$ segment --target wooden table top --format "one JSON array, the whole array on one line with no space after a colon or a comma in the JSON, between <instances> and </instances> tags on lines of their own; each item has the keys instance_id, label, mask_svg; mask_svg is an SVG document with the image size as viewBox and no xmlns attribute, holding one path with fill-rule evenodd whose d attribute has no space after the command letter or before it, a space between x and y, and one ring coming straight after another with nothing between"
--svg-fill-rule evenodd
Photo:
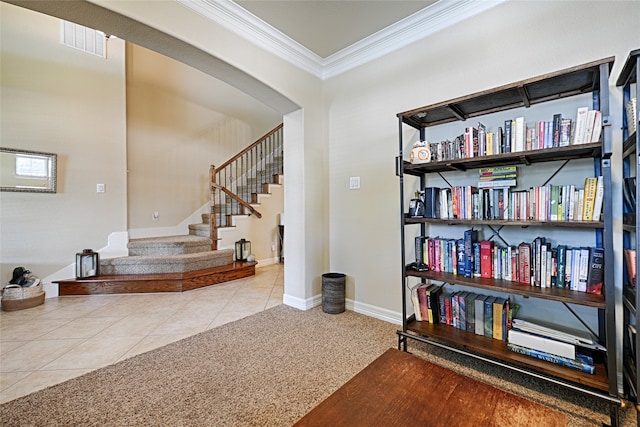
<instances>
[{"instance_id":1,"label":"wooden table top","mask_svg":"<svg viewBox=\"0 0 640 427\"><path fill-rule=\"evenodd\" d=\"M566 426L566 415L543 405L501 390L484 383L454 372L407 353L391 348L350 380L296 423L296 427L321 426L473 426L516 426L521 427Z\"/></svg>"}]
</instances>

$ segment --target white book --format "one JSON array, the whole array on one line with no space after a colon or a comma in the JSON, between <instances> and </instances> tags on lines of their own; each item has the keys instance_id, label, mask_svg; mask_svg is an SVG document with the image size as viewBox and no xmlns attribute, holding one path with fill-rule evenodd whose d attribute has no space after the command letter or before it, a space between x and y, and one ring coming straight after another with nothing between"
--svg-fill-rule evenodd
<instances>
[{"instance_id":1,"label":"white book","mask_svg":"<svg viewBox=\"0 0 640 427\"><path fill-rule=\"evenodd\" d=\"M577 291L586 292L588 274L589 266L589 249L585 247L580 249L579 277L578 278L578 287Z\"/></svg>"},{"instance_id":2,"label":"white book","mask_svg":"<svg viewBox=\"0 0 640 427\"><path fill-rule=\"evenodd\" d=\"M541 245L540 264L540 287L543 288L549 287L547 283L547 253L548 249L546 244Z\"/></svg>"},{"instance_id":3,"label":"white book","mask_svg":"<svg viewBox=\"0 0 640 427\"><path fill-rule=\"evenodd\" d=\"M513 329L508 331L508 342L514 344L529 348L572 359L576 359L575 349L575 345L549 338Z\"/></svg>"},{"instance_id":4,"label":"white book","mask_svg":"<svg viewBox=\"0 0 640 427\"><path fill-rule=\"evenodd\" d=\"M602 210L604 192L603 181L603 176L598 176L597 179L596 193L594 201L594 207L592 219L594 221L600 221L600 218Z\"/></svg>"},{"instance_id":5,"label":"white book","mask_svg":"<svg viewBox=\"0 0 640 427\"><path fill-rule=\"evenodd\" d=\"M565 273L565 287L568 287L571 291L572 289L572 280L573 252L571 248L567 248L565 256L566 256L565 266L566 264Z\"/></svg>"},{"instance_id":6,"label":"white book","mask_svg":"<svg viewBox=\"0 0 640 427\"><path fill-rule=\"evenodd\" d=\"M569 199L568 220L572 221L574 218L575 205L576 193L575 186L573 185L569 185L569 193L568 195Z\"/></svg>"},{"instance_id":7,"label":"white book","mask_svg":"<svg viewBox=\"0 0 640 427\"><path fill-rule=\"evenodd\" d=\"M592 140L594 125L595 124L596 112L595 110L589 110L587 114L587 118L586 121L584 138L583 143L590 143Z\"/></svg>"},{"instance_id":8,"label":"white book","mask_svg":"<svg viewBox=\"0 0 640 427\"><path fill-rule=\"evenodd\" d=\"M525 127L524 117L517 117L515 120L515 151L521 152L525 150L526 126Z\"/></svg>"},{"instance_id":9,"label":"white book","mask_svg":"<svg viewBox=\"0 0 640 427\"><path fill-rule=\"evenodd\" d=\"M418 284L411 288L411 299L414 309L414 310L416 321L422 321L422 317L420 308L420 304L417 291L418 287L422 285L420 282L419 284Z\"/></svg>"},{"instance_id":10,"label":"white book","mask_svg":"<svg viewBox=\"0 0 640 427\"><path fill-rule=\"evenodd\" d=\"M576 127L574 135L574 144L580 144L584 143L584 137L586 130L587 115L589 111L587 107L580 107L577 111L576 123Z\"/></svg>"},{"instance_id":11,"label":"white book","mask_svg":"<svg viewBox=\"0 0 640 427\"><path fill-rule=\"evenodd\" d=\"M576 210L574 214L574 219L578 221L582 221L582 217L584 198L584 189L579 189L578 192L578 202L576 206L575 205Z\"/></svg>"},{"instance_id":12,"label":"white book","mask_svg":"<svg viewBox=\"0 0 640 427\"><path fill-rule=\"evenodd\" d=\"M596 111L596 114L594 122L593 129L592 137L590 141L591 142L599 142L602 131L602 115L600 111Z\"/></svg>"},{"instance_id":13,"label":"white book","mask_svg":"<svg viewBox=\"0 0 640 427\"><path fill-rule=\"evenodd\" d=\"M580 271L581 253L580 248L572 248L572 252L571 285L570 290L578 291Z\"/></svg>"},{"instance_id":14,"label":"white book","mask_svg":"<svg viewBox=\"0 0 640 427\"><path fill-rule=\"evenodd\" d=\"M590 332L578 330L558 325L553 325L537 320L534 322L518 318L513 318L513 328L524 332L528 332L568 343L595 349L605 349L597 341Z\"/></svg>"}]
</instances>

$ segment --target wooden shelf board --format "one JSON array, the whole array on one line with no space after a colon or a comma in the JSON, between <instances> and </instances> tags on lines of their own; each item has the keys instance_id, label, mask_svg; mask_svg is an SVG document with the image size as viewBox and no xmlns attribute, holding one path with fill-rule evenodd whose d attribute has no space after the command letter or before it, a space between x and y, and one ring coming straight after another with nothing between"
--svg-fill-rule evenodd
<instances>
[{"instance_id":1,"label":"wooden shelf board","mask_svg":"<svg viewBox=\"0 0 640 427\"><path fill-rule=\"evenodd\" d=\"M449 273L441 273L429 271L419 272L406 267L406 274L410 276L457 284L495 292L500 292L523 296L556 301L603 309L607 306L603 295L592 294L584 292L573 291L563 288L543 288L535 287L510 281L474 277L470 278Z\"/></svg>"},{"instance_id":2,"label":"wooden shelf board","mask_svg":"<svg viewBox=\"0 0 640 427\"><path fill-rule=\"evenodd\" d=\"M601 362L595 362L595 374L590 374L513 352L508 350L505 342L461 330L449 325L436 325L426 322L409 322L408 330L414 333L453 348L457 348L503 361L516 366L561 379L602 391L608 392L609 385L605 365Z\"/></svg>"}]
</instances>

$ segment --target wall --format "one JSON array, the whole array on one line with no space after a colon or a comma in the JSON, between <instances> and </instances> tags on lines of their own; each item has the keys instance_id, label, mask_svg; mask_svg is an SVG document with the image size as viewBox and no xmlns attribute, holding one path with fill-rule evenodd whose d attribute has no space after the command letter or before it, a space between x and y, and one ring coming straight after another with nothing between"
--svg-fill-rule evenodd
<instances>
[{"instance_id":1,"label":"wall","mask_svg":"<svg viewBox=\"0 0 640 427\"><path fill-rule=\"evenodd\" d=\"M127 49L127 149L129 198L128 203L128 221L131 237L135 237L145 229L169 227L179 223L209 200L209 166L221 164L282 122L281 115L236 90L229 90L223 83L172 59L128 42ZM232 108L241 96L246 112L241 112ZM152 212L158 212L158 220L153 219ZM238 117L231 116L228 112L235 113ZM181 234L188 234L186 228ZM147 237L150 230L145 230Z\"/></svg>"},{"instance_id":2,"label":"wall","mask_svg":"<svg viewBox=\"0 0 640 427\"><path fill-rule=\"evenodd\" d=\"M115 39L108 41L108 60L60 45L60 20L0 2L0 28L1 48L0 83L1 89L0 144L4 147L58 153L57 194L21 193L0 192L0 279L4 284L11 278L12 268L23 265L41 278L75 261L75 253L85 248L97 249L106 245L111 232L126 231L126 138L124 41ZM96 183L106 184L106 193L96 194Z\"/></svg>"}]
</instances>

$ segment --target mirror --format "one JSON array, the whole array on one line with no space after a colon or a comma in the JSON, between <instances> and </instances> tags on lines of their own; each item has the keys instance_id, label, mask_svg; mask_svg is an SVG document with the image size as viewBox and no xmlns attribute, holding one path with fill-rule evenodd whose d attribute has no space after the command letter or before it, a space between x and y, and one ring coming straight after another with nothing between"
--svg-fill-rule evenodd
<instances>
[{"instance_id":1,"label":"mirror","mask_svg":"<svg viewBox=\"0 0 640 427\"><path fill-rule=\"evenodd\" d=\"M56 193L56 178L57 158L56 154L0 147L0 191L23 192L31 192Z\"/></svg>"}]
</instances>

